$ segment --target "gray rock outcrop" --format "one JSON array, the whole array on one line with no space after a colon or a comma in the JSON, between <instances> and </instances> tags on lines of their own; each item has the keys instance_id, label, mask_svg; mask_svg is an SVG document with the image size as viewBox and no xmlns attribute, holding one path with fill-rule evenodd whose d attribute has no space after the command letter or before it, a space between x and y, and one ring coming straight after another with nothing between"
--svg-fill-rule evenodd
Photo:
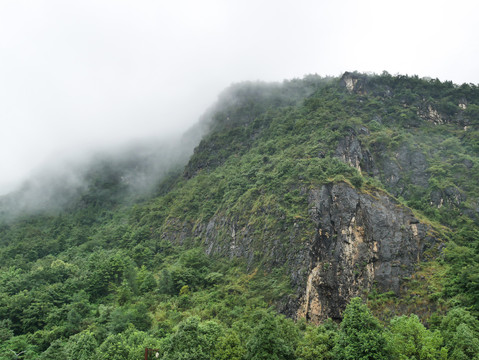
<instances>
[{"instance_id":1,"label":"gray rock outcrop","mask_svg":"<svg viewBox=\"0 0 479 360\"><path fill-rule=\"evenodd\" d=\"M191 223L170 219L170 230L163 234L163 238L183 243L193 240L202 242L208 254L243 258L253 267L259 260L269 269L287 264L287 269L295 294L278 306L282 312L294 318L304 318L317 323L327 318L340 319L344 309L351 298L362 295L375 288L379 291L393 291L399 294L402 279L412 274L418 262L425 258L426 251L434 248L435 240L432 229L418 220L407 207L402 206L386 193L379 191L367 193L355 189L345 182L341 182L303 191L304 196L308 198L309 218L300 224L285 224L275 209L265 208L260 211L276 217L277 221L268 227L261 222L253 223L239 219L239 215L215 215L206 222Z\"/></svg>"},{"instance_id":2,"label":"gray rock outcrop","mask_svg":"<svg viewBox=\"0 0 479 360\"><path fill-rule=\"evenodd\" d=\"M339 319L344 308L351 298L369 291L375 286L380 291L390 291L399 292L402 278L413 273L416 265L424 256L426 250L434 245L435 240L430 234L430 228L415 218L410 210L401 206L386 194L379 192L371 194L359 193L344 182L333 185L325 185L321 189L312 190L309 197L310 215L316 226L317 232L311 248L309 272L297 312L297 317L304 317L314 322L318 322L327 318Z\"/></svg>"}]
</instances>

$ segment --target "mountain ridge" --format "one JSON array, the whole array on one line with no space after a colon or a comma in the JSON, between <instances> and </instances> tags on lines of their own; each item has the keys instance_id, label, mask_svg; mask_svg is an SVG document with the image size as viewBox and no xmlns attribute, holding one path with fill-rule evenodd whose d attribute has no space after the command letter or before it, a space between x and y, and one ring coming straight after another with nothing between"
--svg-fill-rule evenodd
<instances>
[{"instance_id":1,"label":"mountain ridge","mask_svg":"<svg viewBox=\"0 0 479 360\"><path fill-rule=\"evenodd\" d=\"M331 318L340 323L349 303L358 295L371 304L385 323L396 315L417 313L425 324L446 315L451 304L459 304L477 313L473 273L468 274L467 266L479 266L475 251L479 214L479 185L470 180L479 177L479 89L473 84L456 85L417 77L347 73L338 79L313 76L272 84L246 82L227 89L201 119L196 145L190 158L182 157L160 181L152 183L153 191L133 198L121 178L127 169L134 178L152 163L132 154L134 167L121 168L126 162L109 163L110 171L99 164L79 198L58 213L38 212L5 222L0 227L1 286L5 294L0 300L0 315L8 321L8 345L20 337L38 337L28 342L38 351L46 351L48 337L71 345L76 335L90 332L98 345L127 332L127 321L154 344L153 331L161 332L165 360L175 333L187 325L181 321L192 314L224 324L244 324L233 309L250 306L253 313L268 305L298 322L322 323ZM88 322L75 321L55 313L70 311L73 306ZM425 274L434 273L444 274L441 280ZM135 315L147 320L144 327ZM67 285L61 285L59 279L67 279ZM246 347L246 338L237 340ZM23 301L23 310L15 306Z\"/></svg>"}]
</instances>

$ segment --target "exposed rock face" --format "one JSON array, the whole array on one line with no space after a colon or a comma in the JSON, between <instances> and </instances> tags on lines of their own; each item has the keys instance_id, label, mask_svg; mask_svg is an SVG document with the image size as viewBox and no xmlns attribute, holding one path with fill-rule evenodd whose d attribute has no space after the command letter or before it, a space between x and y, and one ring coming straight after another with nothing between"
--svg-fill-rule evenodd
<instances>
[{"instance_id":1,"label":"exposed rock face","mask_svg":"<svg viewBox=\"0 0 479 360\"><path fill-rule=\"evenodd\" d=\"M319 190L311 190L309 201L311 207L310 214L317 227L317 232L311 248L309 273L306 281L304 294L300 300L297 316L304 317L316 323L327 318L341 318L342 311L351 298L362 294L375 286L381 291L391 291L399 292L401 279L414 271L415 266L422 258L425 250L433 244L434 239L428 235L428 226L420 223L412 214L410 210L400 206L392 199L381 193L375 193L371 195L359 193L345 183L326 185Z\"/></svg>"},{"instance_id":2,"label":"exposed rock face","mask_svg":"<svg viewBox=\"0 0 479 360\"><path fill-rule=\"evenodd\" d=\"M406 144L401 145L395 154L394 158L388 158L386 149L374 148L374 157L368 149L365 149L362 145L353 129L350 134L339 140L338 144L335 151L335 157L355 168L361 173L380 178L387 187L390 192L396 196L403 195L409 183L424 188L428 186L430 175L427 171L429 166L425 155L420 151L410 147Z\"/></svg>"},{"instance_id":3,"label":"exposed rock face","mask_svg":"<svg viewBox=\"0 0 479 360\"><path fill-rule=\"evenodd\" d=\"M428 182L430 175L427 173L428 165L425 155L421 152L419 150L411 149L406 145L402 145L396 156L398 162L401 167L406 173L409 172L410 176L410 182L414 185L424 187L428 187Z\"/></svg>"},{"instance_id":4,"label":"exposed rock face","mask_svg":"<svg viewBox=\"0 0 479 360\"><path fill-rule=\"evenodd\" d=\"M439 208L440 208L446 203L455 207L459 207L463 202L467 200L467 196L457 188L453 186L449 186L442 190L436 189L431 192L431 204Z\"/></svg>"},{"instance_id":5,"label":"exposed rock face","mask_svg":"<svg viewBox=\"0 0 479 360\"><path fill-rule=\"evenodd\" d=\"M457 105L457 109L451 113L441 112L437 104L432 104L424 101L422 104L417 107L417 115L423 120L427 121L436 125L441 125L451 123L455 123L462 127L466 127L465 131L470 123L470 118L464 115L465 110L467 110L468 106L467 100L463 98L458 101Z\"/></svg>"},{"instance_id":6,"label":"exposed rock face","mask_svg":"<svg viewBox=\"0 0 479 360\"><path fill-rule=\"evenodd\" d=\"M344 77L343 78L344 84L348 91L352 92L354 89L355 85L356 85L358 80L353 78L352 76L346 76Z\"/></svg>"},{"instance_id":7,"label":"exposed rock face","mask_svg":"<svg viewBox=\"0 0 479 360\"><path fill-rule=\"evenodd\" d=\"M335 157L357 169L361 174L364 170L367 173L373 173L373 162L370 152L362 149L360 141L358 140L354 131L351 131L351 133L340 140L336 149L335 153Z\"/></svg>"},{"instance_id":8,"label":"exposed rock face","mask_svg":"<svg viewBox=\"0 0 479 360\"><path fill-rule=\"evenodd\" d=\"M195 239L204 245L208 254L219 254L223 256L244 258L253 266L259 259L269 268L287 264L292 287L296 292L296 298L280 305L281 311L291 317L304 317L316 323L328 318L341 318L343 310L352 297L359 296L375 287L380 291L391 291L399 292L402 278L413 273L416 265L424 256L425 250L433 246L435 240L430 234L430 228L417 220L409 209L401 206L389 196L381 192L369 194L360 192L346 183L336 183L304 191L304 196L308 197L309 217L303 224L283 225L279 214L275 214L275 209L263 209L279 220L268 228L262 223L251 223L239 220L236 216L215 215L206 222L193 223L169 220L169 229L163 233L163 238L182 243Z\"/></svg>"},{"instance_id":9,"label":"exposed rock face","mask_svg":"<svg viewBox=\"0 0 479 360\"><path fill-rule=\"evenodd\" d=\"M434 123L436 125L440 125L445 123L446 121L443 115L436 110L431 104L429 104L423 108L418 110L418 114L421 119Z\"/></svg>"},{"instance_id":10,"label":"exposed rock face","mask_svg":"<svg viewBox=\"0 0 479 360\"><path fill-rule=\"evenodd\" d=\"M410 184L424 188L428 187L430 175L428 172L429 164L425 156L420 150L409 147L407 144L402 144L396 152L393 157L388 157L386 149L381 149L380 145L373 145L373 149L374 156L369 156L367 172L370 176L377 177L385 184L387 189L395 196L406 195L407 189Z\"/></svg>"},{"instance_id":11,"label":"exposed rock face","mask_svg":"<svg viewBox=\"0 0 479 360\"><path fill-rule=\"evenodd\" d=\"M342 86L346 88L349 92L353 92L361 94L365 92L364 79L357 74L348 72L345 72L341 78L340 82Z\"/></svg>"}]
</instances>

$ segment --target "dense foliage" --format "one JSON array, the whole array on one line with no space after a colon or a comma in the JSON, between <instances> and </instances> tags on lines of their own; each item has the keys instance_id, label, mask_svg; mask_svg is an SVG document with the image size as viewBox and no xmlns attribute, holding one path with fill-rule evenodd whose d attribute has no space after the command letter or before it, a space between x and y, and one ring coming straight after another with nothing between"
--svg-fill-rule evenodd
<instances>
[{"instance_id":1,"label":"dense foliage","mask_svg":"<svg viewBox=\"0 0 479 360\"><path fill-rule=\"evenodd\" d=\"M476 86L386 74L376 75L349 74L355 87L349 88L339 79L312 76L279 84L239 84L226 91L204 121L209 130L186 166L168 174L151 195L133 199L125 184L122 169L94 167L88 184L60 214L44 211L3 220L0 225L0 359L143 359L145 347L154 349L162 359L476 359L479 352L479 197L479 90ZM276 311L295 296L285 264L276 263L270 246L271 240L287 242L287 229L300 226L305 239L312 234L304 188L340 181L346 181L360 191L381 188L415 211L421 219L432 224L446 245L441 255L420 267L402 295L373 293L352 300L339 324L329 321L319 325L290 320ZM220 252L205 251L207 244L193 234L212 218L222 219L234 216L238 224L254 229L257 241L251 244L253 256L225 258ZM376 167L369 166L364 157L356 167L338 156L338 145L345 137L358 139L364 154L372 154ZM214 245L221 248L230 234L223 234Z\"/></svg>"}]
</instances>

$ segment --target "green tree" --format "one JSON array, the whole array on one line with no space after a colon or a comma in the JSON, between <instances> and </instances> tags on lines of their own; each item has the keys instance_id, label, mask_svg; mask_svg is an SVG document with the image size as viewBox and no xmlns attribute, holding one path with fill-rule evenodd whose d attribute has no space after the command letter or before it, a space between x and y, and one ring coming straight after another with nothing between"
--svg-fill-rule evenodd
<instances>
[{"instance_id":1,"label":"green tree","mask_svg":"<svg viewBox=\"0 0 479 360\"><path fill-rule=\"evenodd\" d=\"M141 358L145 348L162 349L161 341L154 336L150 335L145 332L136 330L133 326L131 326L122 334L126 340L126 344L129 351L128 360L137 360Z\"/></svg>"},{"instance_id":2,"label":"green tree","mask_svg":"<svg viewBox=\"0 0 479 360\"><path fill-rule=\"evenodd\" d=\"M345 310L344 317L341 323L338 340L335 349L336 358L343 360L372 360L387 359L389 356L386 346L386 340L383 329L379 322L371 313L367 306L363 304L361 298L352 298Z\"/></svg>"},{"instance_id":3,"label":"green tree","mask_svg":"<svg viewBox=\"0 0 479 360\"><path fill-rule=\"evenodd\" d=\"M310 326L307 328L303 338L299 342L295 352L297 360L329 360L334 358L334 347L337 341L338 333L331 329L327 329L324 325L318 326Z\"/></svg>"},{"instance_id":4,"label":"green tree","mask_svg":"<svg viewBox=\"0 0 479 360\"><path fill-rule=\"evenodd\" d=\"M223 330L216 322L212 321L201 322L198 317L191 317L179 324L177 331L170 337L165 347L165 351L162 360L209 360L213 358L218 337L222 336Z\"/></svg>"},{"instance_id":5,"label":"green tree","mask_svg":"<svg viewBox=\"0 0 479 360\"><path fill-rule=\"evenodd\" d=\"M110 334L100 346L97 350L95 358L99 360L124 360L129 359L130 350L123 334Z\"/></svg>"},{"instance_id":6,"label":"green tree","mask_svg":"<svg viewBox=\"0 0 479 360\"><path fill-rule=\"evenodd\" d=\"M48 348L47 350L43 352L41 356L38 358L41 360L63 360L67 358L73 359L72 358L68 356L64 348L64 343L60 340L55 340Z\"/></svg>"},{"instance_id":7,"label":"green tree","mask_svg":"<svg viewBox=\"0 0 479 360\"><path fill-rule=\"evenodd\" d=\"M12 337L13 337L14 334L12 330L11 329L11 325L12 323L10 319L2 319L4 320L0 320L0 342L2 342L6 341Z\"/></svg>"},{"instance_id":8,"label":"green tree","mask_svg":"<svg viewBox=\"0 0 479 360\"><path fill-rule=\"evenodd\" d=\"M160 294L174 295L175 293L175 286L171 272L167 269L163 269L161 272L159 284L158 289Z\"/></svg>"},{"instance_id":9,"label":"green tree","mask_svg":"<svg viewBox=\"0 0 479 360\"><path fill-rule=\"evenodd\" d=\"M140 270L138 272L136 281L137 281L139 293L142 294L147 293L153 291L157 288L158 285L153 275L150 271L147 270L145 266L142 266Z\"/></svg>"},{"instance_id":10,"label":"green tree","mask_svg":"<svg viewBox=\"0 0 479 360\"><path fill-rule=\"evenodd\" d=\"M457 327L456 332L453 337L451 343L453 347L450 352L449 359L454 360L479 360L479 339L469 327L469 326L463 323Z\"/></svg>"},{"instance_id":11,"label":"green tree","mask_svg":"<svg viewBox=\"0 0 479 360\"><path fill-rule=\"evenodd\" d=\"M19 359L32 360L38 358L38 350L36 346L32 345L31 336L21 335L13 337L4 343L0 343L0 350L2 350L2 356L5 356L5 359Z\"/></svg>"},{"instance_id":12,"label":"green tree","mask_svg":"<svg viewBox=\"0 0 479 360\"><path fill-rule=\"evenodd\" d=\"M450 310L444 318L443 318L439 327L444 338L445 344L449 350L450 359L456 360L469 359L477 359L479 355L479 321L465 309L460 307Z\"/></svg>"},{"instance_id":13,"label":"green tree","mask_svg":"<svg viewBox=\"0 0 479 360\"><path fill-rule=\"evenodd\" d=\"M70 337L65 345L65 350L69 357L66 358L77 360L87 360L95 358L95 352L98 347L98 343L94 335L91 331L86 330L82 332L74 335Z\"/></svg>"},{"instance_id":14,"label":"green tree","mask_svg":"<svg viewBox=\"0 0 479 360\"><path fill-rule=\"evenodd\" d=\"M237 333L233 330L228 330L223 336L219 337L216 345L215 356L214 358L217 360L243 360L246 353L246 350L242 344L240 339Z\"/></svg>"},{"instance_id":15,"label":"green tree","mask_svg":"<svg viewBox=\"0 0 479 360\"><path fill-rule=\"evenodd\" d=\"M263 311L260 322L253 330L246 345L247 351L247 359L256 360L268 359L271 360L285 360L294 359L294 355L296 344L298 337L297 329L291 321L281 316L273 314L268 311Z\"/></svg>"},{"instance_id":16,"label":"green tree","mask_svg":"<svg viewBox=\"0 0 479 360\"><path fill-rule=\"evenodd\" d=\"M438 330L432 331L426 329L417 316L413 314L414 315L397 317L391 320L389 331L387 334L388 343L393 359L404 360L410 359L413 360L438 360L447 358L447 349L442 346L443 340Z\"/></svg>"},{"instance_id":17,"label":"green tree","mask_svg":"<svg viewBox=\"0 0 479 360\"><path fill-rule=\"evenodd\" d=\"M88 289L93 298L96 298L107 295L112 285L120 285L126 276L131 265L131 260L125 251L117 251L116 253L110 254L103 251L97 251L91 255L89 261L91 269L91 273L89 275Z\"/></svg>"},{"instance_id":18,"label":"green tree","mask_svg":"<svg viewBox=\"0 0 479 360\"><path fill-rule=\"evenodd\" d=\"M475 317L467 310L461 307L456 307L458 308L451 309L443 318L439 327L445 341L446 346L452 349L453 347L451 341L455 334L459 325L465 324L474 332L475 336L479 336L479 320Z\"/></svg>"},{"instance_id":19,"label":"green tree","mask_svg":"<svg viewBox=\"0 0 479 360\"><path fill-rule=\"evenodd\" d=\"M125 331L129 326L133 326L137 329L143 331L147 331L151 327L152 321L147 308L145 304L141 303L127 307L123 307L114 309L111 313L108 326L109 330L114 333L120 333Z\"/></svg>"}]
</instances>

